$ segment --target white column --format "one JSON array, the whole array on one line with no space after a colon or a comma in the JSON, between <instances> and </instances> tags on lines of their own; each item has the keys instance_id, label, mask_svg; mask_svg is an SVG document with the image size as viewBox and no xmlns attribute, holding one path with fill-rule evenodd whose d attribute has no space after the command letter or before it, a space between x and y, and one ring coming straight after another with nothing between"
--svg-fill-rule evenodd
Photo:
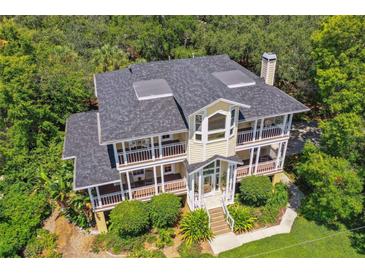
<instances>
[{"instance_id":1,"label":"white column","mask_svg":"<svg viewBox=\"0 0 365 274\"><path fill-rule=\"evenodd\" d=\"M100 187L96 186L96 191L99 204L99 206L102 206L102 203L100 195L99 188Z\"/></svg>"},{"instance_id":2,"label":"white column","mask_svg":"<svg viewBox=\"0 0 365 274\"><path fill-rule=\"evenodd\" d=\"M282 147L282 143L284 142L280 142L279 145L277 156L275 168L277 169L279 167L281 155Z\"/></svg>"},{"instance_id":3,"label":"white column","mask_svg":"<svg viewBox=\"0 0 365 274\"><path fill-rule=\"evenodd\" d=\"M161 169L161 178L162 192L165 192L165 188L164 173L164 168L163 163L160 167Z\"/></svg>"},{"instance_id":4,"label":"white column","mask_svg":"<svg viewBox=\"0 0 365 274\"><path fill-rule=\"evenodd\" d=\"M195 208L195 177L194 175L190 175L192 178L192 185L191 183L192 189L192 204L194 210Z\"/></svg>"},{"instance_id":5,"label":"white column","mask_svg":"<svg viewBox=\"0 0 365 274\"><path fill-rule=\"evenodd\" d=\"M282 159L280 168L282 169L284 165L285 155L286 157L287 146L288 142L286 141L284 145L284 151L281 158Z\"/></svg>"},{"instance_id":6,"label":"white column","mask_svg":"<svg viewBox=\"0 0 365 274\"><path fill-rule=\"evenodd\" d=\"M198 197L199 195L199 207L203 206L202 205L202 170L200 170L198 174L199 180Z\"/></svg>"},{"instance_id":7,"label":"white column","mask_svg":"<svg viewBox=\"0 0 365 274\"><path fill-rule=\"evenodd\" d=\"M91 188L88 188L88 192L92 206L93 210L95 208L93 196L91 190Z\"/></svg>"},{"instance_id":8,"label":"white column","mask_svg":"<svg viewBox=\"0 0 365 274\"><path fill-rule=\"evenodd\" d=\"M132 194L131 186L130 181L129 173L127 170L126 174L128 187L129 195L129 200L132 200L133 199Z\"/></svg>"},{"instance_id":9,"label":"white column","mask_svg":"<svg viewBox=\"0 0 365 274\"><path fill-rule=\"evenodd\" d=\"M232 192L231 199L233 203L234 200L235 189L237 178L237 164L234 165L233 176L232 188Z\"/></svg>"},{"instance_id":10,"label":"white column","mask_svg":"<svg viewBox=\"0 0 365 274\"><path fill-rule=\"evenodd\" d=\"M257 140L256 139L256 135L257 129L258 120L255 120L253 132L253 141Z\"/></svg>"},{"instance_id":11,"label":"white column","mask_svg":"<svg viewBox=\"0 0 365 274\"><path fill-rule=\"evenodd\" d=\"M157 196L158 192L158 188L157 177L156 170L156 166L153 166L153 171L155 186L155 193Z\"/></svg>"},{"instance_id":12,"label":"white column","mask_svg":"<svg viewBox=\"0 0 365 274\"><path fill-rule=\"evenodd\" d=\"M263 139L262 138L262 134L264 122L264 118L261 119L260 129L259 136L259 140Z\"/></svg>"},{"instance_id":13,"label":"white column","mask_svg":"<svg viewBox=\"0 0 365 274\"><path fill-rule=\"evenodd\" d=\"M285 115L284 118L282 127L282 131L281 136L283 136L284 135L286 130L286 126L288 115Z\"/></svg>"},{"instance_id":14,"label":"white column","mask_svg":"<svg viewBox=\"0 0 365 274\"><path fill-rule=\"evenodd\" d=\"M287 129L285 133L286 134L290 133L291 126L292 124L293 114L290 114L289 116L289 120L288 125L286 129Z\"/></svg>"},{"instance_id":15,"label":"white column","mask_svg":"<svg viewBox=\"0 0 365 274\"><path fill-rule=\"evenodd\" d=\"M125 143L123 140L122 145L123 153L124 163L125 164L129 163L128 162L125 148Z\"/></svg>"},{"instance_id":16,"label":"white column","mask_svg":"<svg viewBox=\"0 0 365 274\"><path fill-rule=\"evenodd\" d=\"M227 180L226 187L226 200L228 199L228 195L231 193L227 192L230 190L231 185L230 178L231 166L232 165L228 164L227 171L226 182Z\"/></svg>"},{"instance_id":17,"label":"white column","mask_svg":"<svg viewBox=\"0 0 365 274\"><path fill-rule=\"evenodd\" d=\"M153 161L155 159L155 155L154 144L154 138L152 137L150 138L151 142L152 156Z\"/></svg>"},{"instance_id":18,"label":"white column","mask_svg":"<svg viewBox=\"0 0 365 274\"><path fill-rule=\"evenodd\" d=\"M159 158L162 158L162 146L161 135L158 136L159 146Z\"/></svg>"},{"instance_id":19,"label":"white column","mask_svg":"<svg viewBox=\"0 0 365 274\"><path fill-rule=\"evenodd\" d=\"M205 143L207 142L208 138L208 119L205 114L202 122L202 142Z\"/></svg>"},{"instance_id":20,"label":"white column","mask_svg":"<svg viewBox=\"0 0 365 274\"><path fill-rule=\"evenodd\" d=\"M256 161L254 173L255 175L257 172L258 166L260 154L261 147L258 147L256 155Z\"/></svg>"},{"instance_id":21,"label":"white column","mask_svg":"<svg viewBox=\"0 0 365 274\"><path fill-rule=\"evenodd\" d=\"M116 144L113 144L113 149L116 163L117 166L119 163L119 159L117 151Z\"/></svg>"},{"instance_id":22,"label":"white column","mask_svg":"<svg viewBox=\"0 0 365 274\"><path fill-rule=\"evenodd\" d=\"M120 184L120 186L122 198L123 202L125 199L125 195L123 187L123 182L121 179Z\"/></svg>"},{"instance_id":23,"label":"white column","mask_svg":"<svg viewBox=\"0 0 365 274\"><path fill-rule=\"evenodd\" d=\"M251 148L250 151L250 155L249 170L249 175L253 174L252 173L252 167L254 152L255 148Z\"/></svg>"}]
</instances>

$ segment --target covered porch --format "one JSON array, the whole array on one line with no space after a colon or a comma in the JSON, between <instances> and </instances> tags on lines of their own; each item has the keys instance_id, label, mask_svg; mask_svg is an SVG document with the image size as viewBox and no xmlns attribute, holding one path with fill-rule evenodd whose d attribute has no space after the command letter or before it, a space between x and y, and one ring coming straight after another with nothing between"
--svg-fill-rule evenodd
<instances>
[{"instance_id":1,"label":"covered porch","mask_svg":"<svg viewBox=\"0 0 365 274\"><path fill-rule=\"evenodd\" d=\"M239 151L237 153L242 160L244 164L237 166L237 180L247 176L252 175L270 174L279 171L283 169L284 161L287 148L287 140L282 142L275 143L273 144L260 146L245 150Z\"/></svg>"},{"instance_id":2,"label":"covered porch","mask_svg":"<svg viewBox=\"0 0 365 274\"><path fill-rule=\"evenodd\" d=\"M121 181L116 183L99 186L89 190L90 196L94 209L95 210L105 210L113 207L117 204L124 200L131 200L135 199L145 201L150 199L155 195L162 193L172 193L178 195L185 194L187 185L183 169L181 168L182 162L168 165L164 165L147 169L142 169L124 173L121 174Z\"/></svg>"}]
</instances>

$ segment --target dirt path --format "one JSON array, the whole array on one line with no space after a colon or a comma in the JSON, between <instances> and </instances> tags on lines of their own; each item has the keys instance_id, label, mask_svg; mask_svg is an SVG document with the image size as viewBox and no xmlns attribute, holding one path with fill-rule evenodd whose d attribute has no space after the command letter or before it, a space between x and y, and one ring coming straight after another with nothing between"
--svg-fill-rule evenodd
<instances>
[{"instance_id":1,"label":"dirt path","mask_svg":"<svg viewBox=\"0 0 365 274\"><path fill-rule=\"evenodd\" d=\"M58 243L58 251L61 252L64 258L102 258L123 257L121 256L114 256L105 252L101 252L97 254L90 251L91 249L92 243L95 236L86 231L83 231L67 221L67 220L64 216L60 215L60 211L57 207L53 212L51 216L46 220L44 224L44 228L58 236L57 245Z\"/></svg>"}]
</instances>

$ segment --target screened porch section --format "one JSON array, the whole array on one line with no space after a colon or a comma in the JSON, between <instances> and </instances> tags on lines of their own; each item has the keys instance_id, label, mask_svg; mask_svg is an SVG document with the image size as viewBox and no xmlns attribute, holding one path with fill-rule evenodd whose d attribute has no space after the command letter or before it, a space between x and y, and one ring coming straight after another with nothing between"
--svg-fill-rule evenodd
<instances>
[{"instance_id":1,"label":"screened porch section","mask_svg":"<svg viewBox=\"0 0 365 274\"><path fill-rule=\"evenodd\" d=\"M180 173L180 163L173 165L165 165L161 168L165 170L157 172L158 167L155 167L156 176L154 176L153 168L133 171L128 173L129 179L128 181L126 173L121 174L121 182L101 186L93 188L89 191L94 210L98 210L112 207L124 200L131 200L135 199L145 201L150 199L155 195L162 193L172 193L178 195L185 194L187 185L184 173Z\"/></svg>"},{"instance_id":2,"label":"screened porch section","mask_svg":"<svg viewBox=\"0 0 365 274\"><path fill-rule=\"evenodd\" d=\"M241 145L258 140L268 139L289 134L290 129L292 120L292 114L288 115L267 118L246 122L241 122L238 124L237 141L237 145Z\"/></svg>"},{"instance_id":3,"label":"screened porch section","mask_svg":"<svg viewBox=\"0 0 365 274\"><path fill-rule=\"evenodd\" d=\"M282 169L283 167L287 145L287 141L259 147L257 147L248 150L238 151L237 153L239 157L243 160L243 164L238 166L237 171L237 179L241 179L243 177L251 175L258 175L262 174L271 173Z\"/></svg>"},{"instance_id":4,"label":"screened porch section","mask_svg":"<svg viewBox=\"0 0 365 274\"><path fill-rule=\"evenodd\" d=\"M176 134L169 134L147 138L133 140L120 143L116 144L116 152L118 156L118 161L120 165L124 165L143 162L152 160L184 155L186 154L186 142L187 138L186 133L180 133Z\"/></svg>"}]
</instances>

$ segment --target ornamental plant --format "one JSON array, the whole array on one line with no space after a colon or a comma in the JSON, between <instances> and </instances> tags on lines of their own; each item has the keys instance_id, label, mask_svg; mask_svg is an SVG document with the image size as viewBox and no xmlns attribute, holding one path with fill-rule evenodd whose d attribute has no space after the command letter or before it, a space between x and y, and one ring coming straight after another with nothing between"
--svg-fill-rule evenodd
<instances>
[{"instance_id":1,"label":"ornamental plant","mask_svg":"<svg viewBox=\"0 0 365 274\"><path fill-rule=\"evenodd\" d=\"M181 203L180 198L170 193L165 193L153 197L149 205L150 218L152 223L153 227L158 228L165 228L173 226L177 222L179 218L180 214Z\"/></svg>"},{"instance_id":2,"label":"ornamental plant","mask_svg":"<svg viewBox=\"0 0 365 274\"><path fill-rule=\"evenodd\" d=\"M273 193L272 188L272 184L268 176L251 176L246 178L242 179L240 186L240 199L242 202L244 204L257 207L265 205L268 200L272 197Z\"/></svg>"},{"instance_id":3,"label":"ornamental plant","mask_svg":"<svg viewBox=\"0 0 365 274\"><path fill-rule=\"evenodd\" d=\"M234 220L234 226L233 228L234 232L240 233L248 231L252 229L257 218L253 216L253 215L250 208L244 206L237 203L234 204L229 206L228 209L230 214Z\"/></svg>"},{"instance_id":4,"label":"ornamental plant","mask_svg":"<svg viewBox=\"0 0 365 274\"><path fill-rule=\"evenodd\" d=\"M133 200L131 201L124 201L119 204L111 211L110 216L111 227L110 228L112 232L117 234L122 237L137 236L142 234L148 230L150 225L148 209L145 203L137 200Z\"/></svg>"},{"instance_id":5,"label":"ornamental plant","mask_svg":"<svg viewBox=\"0 0 365 274\"><path fill-rule=\"evenodd\" d=\"M209 218L207 213L202 209L198 209L194 211L187 213L182 219L180 225L182 237L186 242L189 246L193 243L197 243L208 240L212 239L213 235L212 231L209 225Z\"/></svg>"}]
</instances>

